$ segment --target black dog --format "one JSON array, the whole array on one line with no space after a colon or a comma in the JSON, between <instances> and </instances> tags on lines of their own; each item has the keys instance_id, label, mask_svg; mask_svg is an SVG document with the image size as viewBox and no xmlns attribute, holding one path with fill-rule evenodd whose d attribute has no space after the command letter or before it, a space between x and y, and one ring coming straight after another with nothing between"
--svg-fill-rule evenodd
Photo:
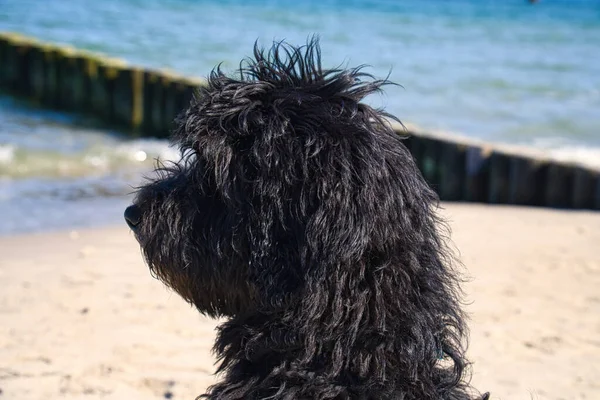
<instances>
[{"instance_id":1,"label":"black dog","mask_svg":"<svg viewBox=\"0 0 600 400\"><path fill-rule=\"evenodd\" d=\"M425 182L399 136L390 127L387 118L393 117L361 103L362 99L388 83L361 72L361 68L322 70L318 44L314 39L301 48L277 42L269 52L255 46L254 59L243 61L237 78L227 77L218 68L210 74L207 87L201 87L188 109L179 116L172 140L182 149L182 162L157 169L159 177L140 189L134 205L126 209L126 218L140 243L152 273L205 314L229 318L219 329L215 349L224 379L203 396L212 399L469 399L481 397L466 382L465 327L459 301L458 276L439 229L444 226L434 213L439 199Z\"/></svg>"}]
</instances>

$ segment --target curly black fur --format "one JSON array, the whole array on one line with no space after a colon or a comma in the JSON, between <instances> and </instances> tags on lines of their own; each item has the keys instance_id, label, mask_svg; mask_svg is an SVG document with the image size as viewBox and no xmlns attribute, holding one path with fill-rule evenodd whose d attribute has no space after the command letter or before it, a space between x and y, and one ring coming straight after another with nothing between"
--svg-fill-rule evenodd
<instances>
[{"instance_id":1,"label":"curly black fur","mask_svg":"<svg viewBox=\"0 0 600 400\"><path fill-rule=\"evenodd\" d=\"M215 349L224 378L202 397L213 399L469 399L482 397L467 385L465 347L466 329L459 299L458 275L444 239L442 222L435 216L438 198L423 180L401 138L389 127L386 114L360 102L363 98L389 83L362 72L361 68L322 70L318 42L313 40L300 48L277 42L269 52L255 46L254 58L242 62L238 77L228 77L217 68L179 119L173 138L184 154L181 163L159 168L159 177L140 189L135 203L141 212L141 222L134 228L152 273L207 315L229 318L219 329Z\"/></svg>"}]
</instances>

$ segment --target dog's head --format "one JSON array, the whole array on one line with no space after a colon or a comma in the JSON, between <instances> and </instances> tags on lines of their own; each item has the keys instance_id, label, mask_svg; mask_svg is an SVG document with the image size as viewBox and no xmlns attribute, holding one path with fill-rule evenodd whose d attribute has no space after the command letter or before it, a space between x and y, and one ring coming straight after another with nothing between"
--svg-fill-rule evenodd
<instances>
[{"instance_id":1,"label":"dog's head","mask_svg":"<svg viewBox=\"0 0 600 400\"><path fill-rule=\"evenodd\" d=\"M439 234L435 211L437 197L424 181L401 138L388 124L388 115L360 102L387 83L362 72L360 68L323 70L316 40L298 48L277 42L269 52L255 47L254 58L243 62L237 77L228 77L216 69L178 120L172 139L182 152L182 161L157 168L157 177L141 188L124 216L136 234L152 272L206 315L234 317L221 328L216 347L223 369L230 370L226 382L213 388L216 393L236 392L231 398L273 398L287 389L303 398L362 398L367 387L375 398L465 398L462 380L465 365L463 344L464 327L452 258ZM248 374L261 375L261 379L248 379Z\"/></svg>"},{"instance_id":2,"label":"dog's head","mask_svg":"<svg viewBox=\"0 0 600 400\"><path fill-rule=\"evenodd\" d=\"M201 87L188 108L178 118L172 141L182 149L182 161L157 168L157 178L140 188L134 204L126 212L126 219L136 234L152 272L200 310L210 315L235 315L249 310L281 308L298 301L298 293L304 287L319 284L346 268L355 268L347 274L364 274L364 268L380 268L393 262L411 263L414 252L406 252L407 260L390 260L388 255L402 253L395 250L400 246L408 248L423 240L423 231L432 227L421 218L437 198L423 181L401 139L388 124L388 115L360 102L364 97L379 90L387 81L374 79L359 68L323 70L321 66L318 43L314 40L299 48L277 42L269 52L255 47L254 58L243 62L237 77L226 76L218 69L211 74L206 86Z\"/></svg>"}]
</instances>

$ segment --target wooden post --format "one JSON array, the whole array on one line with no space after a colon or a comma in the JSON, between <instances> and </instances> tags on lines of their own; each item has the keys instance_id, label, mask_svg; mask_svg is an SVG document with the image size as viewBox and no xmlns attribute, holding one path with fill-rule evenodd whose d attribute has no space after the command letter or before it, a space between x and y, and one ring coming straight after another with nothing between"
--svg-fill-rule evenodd
<instances>
[{"instance_id":1,"label":"wooden post","mask_svg":"<svg viewBox=\"0 0 600 400\"><path fill-rule=\"evenodd\" d=\"M114 98L113 93L115 82L119 69L123 67L124 63L120 60L108 59L97 59L89 58L87 71L90 85L90 106L93 112L98 116L102 117L107 122L114 123L115 119L113 101Z\"/></svg>"},{"instance_id":2,"label":"wooden post","mask_svg":"<svg viewBox=\"0 0 600 400\"><path fill-rule=\"evenodd\" d=\"M594 186L595 186L594 199L594 209L596 210L600 210L600 176L596 175Z\"/></svg>"},{"instance_id":3,"label":"wooden post","mask_svg":"<svg viewBox=\"0 0 600 400\"><path fill-rule=\"evenodd\" d=\"M0 33L0 88L7 86L7 81L9 65L8 50L10 43L8 35L4 34L5 33Z\"/></svg>"},{"instance_id":4,"label":"wooden post","mask_svg":"<svg viewBox=\"0 0 600 400\"><path fill-rule=\"evenodd\" d=\"M14 34L9 34L3 37L7 40L2 42L2 63L0 80L5 88L17 94L27 96L31 96L31 88L29 84L29 70L31 50L35 43L33 40Z\"/></svg>"},{"instance_id":5,"label":"wooden post","mask_svg":"<svg viewBox=\"0 0 600 400\"><path fill-rule=\"evenodd\" d=\"M38 102L42 102L45 97L45 54L41 47L37 46L31 47L28 74L29 72L29 77L28 77L31 90L32 99Z\"/></svg>"},{"instance_id":6,"label":"wooden post","mask_svg":"<svg viewBox=\"0 0 600 400\"><path fill-rule=\"evenodd\" d=\"M167 137L168 133L164 129L164 100L163 87L161 81L161 74L155 71L145 71L143 82L144 86L143 93L143 120L142 125L144 132L148 133L154 136L161 137Z\"/></svg>"},{"instance_id":7,"label":"wooden post","mask_svg":"<svg viewBox=\"0 0 600 400\"><path fill-rule=\"evenodd\" d=\"M58 94L59 100L59 104L64 108L69 110L78 111L84 110L87 104L87 95L88 89L86 85L85 72L85 64L82 60L84 56L70 48L63 48L57 55Z\"/></svg>"},{"instance_id":8,"label":"wooden post","mask_svg":"<svg viewBox=\"0 0 600 400\"><path fill-rule=\"evenodd\" d=\"M188 78L184 78L182 81L183 86L182 90L181 99L180 109L183 110L188 108L193 98L197 93L200 87L206 84L204 81L198 79Z\"/></svg>"},{"instance_id":9,"label":"wooden post","mask_svg":"<svg viewBox=\"0 0 600 400\"><path fill-rule=\"evenodd\" d=\"M43 52L44 90L44 95L42 100L44 104L52 108L57 108L61 106L60 101L59 90L60 84L59 79L58 62L57 62L59 54L58 49L52 46L44 46L42 50Z\"/></svg>"},{"instance_id":10,"label":"wooden post","mask_svg":"<svg viewBox=\"0 0 600 400\"><path fill-rule=\"evenodd\" d=\"M440 142L439 140L425 137L421 137L420 140L422 148L422 153L420 161L418 165L422 172L423 176L430 186L439 194L440 170L439 160L441 148Z\"/></svg>"},{"instance_id":11,"label":"wooden post","mask_svg":"<svg viewBox=\"0 0 600 400\"><path fill-rule=\"evenodd\" d=\"M547 161L519 155L515 155L510 158L510 178L509 185L510 189L508 202L512 204L539 206L544 205L544 194L547 181Z\"/></svg>"},{"instance_id":12,"label":"wooden post","mask_svg":"<svg viewBox=\"0 0 600 400\"><path fill-rule=\"evenodd\" d=\"M439 190L441 199L447 201L459 201L464 199L466 171L466 145L457 142L443 141L439 141L440 155L438 160L439 180Z\"/></svg>"},{"instance_id":13,"label":"wooden post","mask_svg":"<svg viewBox=\"0 0 600 400\"><path fill-rule=\"evenodd\" d=\"M183 100L183 94L184 84L183 86L175 76L163 75L162 80L164 99L164 124L163 128L169 135L174 127L174 120L182 110Z\"/></svg>"},{"instance_id":14,"label":"wooden post","mask_svg":"<svg viewBox=\"0 0 600 400\"><path fill-rule=\"evenodd\" d=\"M112 92L112 102L115 121L128 127L135 132L139 132L143 119L143 71L138 68L127 67L116 69L116 76L114 80L114 89Z\"/></svg>"},{"instance_id":15,"label":"wooden post","mask_svg":"<svg viewBox=\"0 0 600 400\"><path fill-rule=\"evenodd\" d=\"M424 143L421 136L416 135L414 132L410 132L410 136L404 141L408 143L408 147L410 152L417 167L422 175L422 160L424 149Z\"/></svg>"},{"instance_id":16,"label":"wooden post","mask_svg":"<svg viewBox=\"0 0 600 400\"><path fill-rule=\"evenodd\" d=\"M488 201L493 204L505 204L509 202L510 165L511 156L505 153L498 151L493 151L490 156L489 165L490 168L489 173L489 184Z\"/></svg>"},{"instance_id":17,"label":"wooden post","mask_svg":"<svg viewBox=\"0 0 600 400\"><path fill-rule=\"evenodd\" d=\"M490 160L490 155L491 151L478 146L468 146L466 150L465 177L465 185L464 200L472 202L487 202L490 190L489 186Z\"/></svg>"},{"instance_id":18,"label":"wooden post","mask_svg":"<svg viewBox=\"0 0 600 400\"><path fill-rule=\"evenodd\" d=\"M562 208L572 208L573 193L574 185L574 173L575 169L573 165L550 163L547 170L547 177L545 185L545 198L544 205L551 207Z\"/></svg>"},{"instance_id":19,"label":"wooden post","mask_svg":"<svg viewBox=\"0 0 600 400\"><path fill-rule=\"evenodd\" d=\"M594 171L590 169L582 167L576 167L573 172L574 175L573 180L573 189L571 203L574 208L583 209L594 209L595 203L596 185L600 180L600 171Z\"/></svg>"}]
</instances>

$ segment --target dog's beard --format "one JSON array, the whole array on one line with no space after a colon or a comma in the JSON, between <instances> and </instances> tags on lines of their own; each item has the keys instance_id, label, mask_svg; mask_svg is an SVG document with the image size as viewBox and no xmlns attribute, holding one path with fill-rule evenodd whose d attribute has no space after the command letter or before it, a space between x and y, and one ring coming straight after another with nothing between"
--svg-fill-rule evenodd
<instances>
[{"instance_id":1,"label":"dog's beard","mask_svg":"<svg viewBox=\"0 0 600 400\"><path fill-rule=\"evenodd\" d=\"M136 201L144 217L135 233L151 272L157 278L204 314L214 317L237 315L252 306L255 297L247 276L247 266L242 262L244 249L235 233L236 222L216 195L203 195L200 187L192 182L192 178L184 169L172 168L169 174L141 188L138 193Z\"/></svg>"}]
</instances>

